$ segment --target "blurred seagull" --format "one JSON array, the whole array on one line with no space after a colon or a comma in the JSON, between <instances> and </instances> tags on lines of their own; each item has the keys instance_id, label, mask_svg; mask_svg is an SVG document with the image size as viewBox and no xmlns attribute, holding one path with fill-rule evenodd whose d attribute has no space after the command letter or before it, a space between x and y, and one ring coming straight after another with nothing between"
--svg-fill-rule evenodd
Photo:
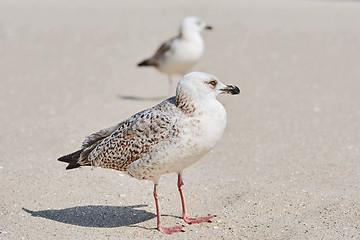
<instances>
[{"instance_id":1,"label":"blurred seagull","mask_svg":"<svg viewBox=\"0 0 360 240\"><path fill-rule=\"evenodd\" d=\"M199 18L190 16L183 19L181 23L179 35L163 43L154 55L150 58L138 63L138 66L153 66L162 72L168 74L169 80L169 94L171 94L172 88L172 83L171 74L179 74L184 75L199 61L203 54L204 50L204 42L200 33L204 29L212 30L212 27L207 25Z\"/></svg>"},{"instance_id":2,"label":"blurred seagull","mask_svg":"<svg viewBox=\"0 0 360 240\"><path fill-rule=\"evenodd\" d=\"M174 172L178 173L178 179L177 183L182 203L182 217L187 224L207 222L215 216L197 217L188 217L183 192L182 171L199 160L214 147L223 134L226 124L226 112L224 106L215 98L219 94L239 94L240 91L238 87L221 83L217 78L210 74L199 72L194 72L186 75L178 82L176 96L170 98L153 107L140 112L112 127L104 129L92 134L85 139L80 150L59 158L58 160L69 164L66 169L71 169L83 166L94 166L122 171L135 178L141 180L145 179L153 181L157 216L157 228L161 233L170 234L182 231L183 226L169 227L162 225L157 190L159 180L162 175Z\"/></svg>"}]
</instances>

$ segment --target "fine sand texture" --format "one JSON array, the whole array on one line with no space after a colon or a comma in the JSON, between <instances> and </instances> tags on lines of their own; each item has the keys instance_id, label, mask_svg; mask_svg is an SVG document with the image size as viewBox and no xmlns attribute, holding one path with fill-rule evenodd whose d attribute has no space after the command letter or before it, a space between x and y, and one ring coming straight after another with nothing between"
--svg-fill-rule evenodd
<instances>
[{"instance_id":1,"label":"fine sand texture","mask_svg":"<svg viewBox=\"0 0 360 240\"><path fill-rule=\"evenodd\" d=\"M31 0L1 0L0 5L0 239L302 239L360 239L360 1L273 0L185 1L136 0L132 1L58 0L51 1ZM100 129L111 126L146 108L151 107L167 97L167 76L152 68L137 68L136 63L152 55L161 42L177 34L181 18L196 15L215 28L203 33L206 46L204 57L193 70L212 73L225 83L238 85L242 94L235 96L222 95L218 97L227 110L228 122L224 135L215 148L200 161L184 171L185 191L189 213L195 215L217 214L212 223L187 225L180 219L181 205L174 173L162 177L159 185L162 218L165 225L185 224L184 232L167 236L155 230L156 220L152 182L136 180L118 171L87 167L66 171L66 164L56 161L59 156L78 150L86 136Z\"/></svg>"}]
</instances>

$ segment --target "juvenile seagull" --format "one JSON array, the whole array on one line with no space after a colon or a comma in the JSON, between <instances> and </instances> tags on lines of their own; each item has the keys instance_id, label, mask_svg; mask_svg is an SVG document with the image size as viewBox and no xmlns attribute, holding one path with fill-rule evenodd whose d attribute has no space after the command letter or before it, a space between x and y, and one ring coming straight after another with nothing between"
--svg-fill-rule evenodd
<instances>
[{"instance_id":1,"label":"juvenile seagull","mask_svg":"<svg viewBox=\"0 0 360 240\"><path fill-rule=\"evenodd\" d=\"M182 203L182 217L187 224L207 222L215 216L199 217L188 217L182 187L183 189L182 171L197 161L213 148L222 135L226 125L226 112L222 104L215 98L220 93L239 94L239 88L231 85L225 85L209 73L195 72L185 75L178 83L175 96L168 99L153 107L140 112L125 120L109 128L104 129L92 134L85 139L80 150L60 158L57 160L69 163L66 169L71 169L83 166L94 166L122 171L140 180L144 179L153 181L154 185L153 193L155 198L157 217L157 229L161 232L167 234L182 231L183 226L168 227L161 224L157 188L161 175L174 172L178 173L178 179L177 183Z\"/></svg>"},{"instance_id":2,"label":"juvenile seagull","mask_svg":"<svg viewBox=\"0 0 360 240\"><path fill-rule=\"evenodd\" d=\"M154 55L150 58L139 63L138 66L153 66L162 72L168 74L169 80L169 92L172 91L172 85L171 74L179 74L184 75L199 61L203 54L204 50L204 42L200 33L204 29L212 30L212 27L207 25L200 19L196 17L186 17L181 22L179 35L163 43Z\"/></svg>"}]
</instances>

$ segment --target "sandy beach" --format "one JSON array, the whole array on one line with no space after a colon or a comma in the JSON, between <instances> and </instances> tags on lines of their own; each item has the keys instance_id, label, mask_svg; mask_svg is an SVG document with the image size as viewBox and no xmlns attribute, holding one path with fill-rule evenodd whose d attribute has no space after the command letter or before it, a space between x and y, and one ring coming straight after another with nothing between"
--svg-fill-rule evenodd
<instances>
[{"instance_id":1,"label":"sandy beach","mask_svg":"<svg viewBox=\"0 0 360 240\"><path fill-rule=\"evenodd\" d=\"M208 1L202 0L194 2L153 0L117 1L113 0L99 1L43 1L39 0L21 1L2 0L0 6L0 239L302 239L360 239L360 1L260 1L244 0ZM203 33L206 49L202 59L193 70L208 72L216 76L224 83L237 85L241 90L240 96L218 96L227 110L228 122L224 135L215 148L200 161L184 171L185 191L189 213L195 215L217 214L212 223L185 225L184 232L167 236L157 231L152 182L137 180L117 171L89 167L65 171L66 164L57 161L58 157L79 149L86 136L100 129L111 126L146 108L153 106L167 97L167 76L152 68L137 68L136 63L152 55L161 42L176 35L181 18L192 15L200 17L215 29ZM161 177L159 187L163 222L168 225L185 224L181 219L181 205L174 173Z\"/></svg>"}]
</instances>

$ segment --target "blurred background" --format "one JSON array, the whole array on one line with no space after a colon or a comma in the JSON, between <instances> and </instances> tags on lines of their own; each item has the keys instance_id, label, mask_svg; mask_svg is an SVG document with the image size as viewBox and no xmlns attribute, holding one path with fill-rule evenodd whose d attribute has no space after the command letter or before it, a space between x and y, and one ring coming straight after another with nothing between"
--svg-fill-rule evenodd
<instances>
[{"instance_id":1,"label":"blurred background","mask_svg":"<svg viewBox=\"0 0 360 240\"><path fill-rule=\"evenodd\" d=\"M21 1L1 0L0 5L0 178L0 239L103 239L164 238L152 228L155 224L151 182L133 180L115 171L87 168L65 172L65 165L55 161L59 156L77 150L84 138L91 133L119 122L139 111L154 105L167 97L167 76L151 68L137 68L136 63L152 55L162 42L177 34L180 22L186 16L197 16L214 27L213 31L203 32L206 53L193 70L209 72L225 83L238 85L242 93L238 96L218 96L228 112L228 125L224 136L216 147L202 160L185 171L185 185L190 213L203 214L214 213L219 216L213 223L187 226L183 235L179 234L170 237L218 239L359 239L360 119L360 1L272 0L208 1L114 1L43 1L39 0ZM179 221L180 207L174 175L167 175L160 182L163 214L170 214L163 220L170 225ZM134 211L132 207L143 203L142 211Z\"/></svg>"}]
</instances>

